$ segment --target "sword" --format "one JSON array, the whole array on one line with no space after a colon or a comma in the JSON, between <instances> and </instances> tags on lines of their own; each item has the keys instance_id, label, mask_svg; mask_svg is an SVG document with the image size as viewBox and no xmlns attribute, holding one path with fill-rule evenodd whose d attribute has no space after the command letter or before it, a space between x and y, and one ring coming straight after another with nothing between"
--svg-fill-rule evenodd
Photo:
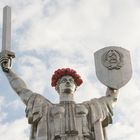
<instances>
[{"instance_id":1,"label":"sword","mask_svg":"<svg viewBox=\"0 0 140 140\"><path fill-rule=\"evenodd\" d=\"M95 122L94 127L95 135L95 139L98 140L105 140L102 126L102 121L101 120L97 120L99 121Z\"/></svg>"},{"instance_id":2,"label":"sword","mask_svg":"<svg viewBox=\"0 0 140 140\"><path fill-rule=\"evenodd\" d=\"M11 51L11 8L9 6L5 6L3 9L3 25L2 40L2 50L0 54L1 58L0 62L2 62L2 67L5 72L8 72L10 67L11 67L11 62L13 57L14 59L15 55L14 52ZM6 59L7 57L9 60L8 62Z\"/></svg>"}]
</instances>

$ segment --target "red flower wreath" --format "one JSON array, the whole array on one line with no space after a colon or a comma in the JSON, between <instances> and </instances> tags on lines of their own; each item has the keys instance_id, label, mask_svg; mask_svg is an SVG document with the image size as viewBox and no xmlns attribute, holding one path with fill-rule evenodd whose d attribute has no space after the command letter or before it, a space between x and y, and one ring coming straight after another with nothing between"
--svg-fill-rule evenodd
<instances>
[{"instance_id":1,"label":"red flower wreath","mask_svg":"<svg viewBox=\"0 0 140 140\"><path fill-rule=\"evenodd\" d=\"M77 74L75 70L68 68L61 68L63 69L59 69L55 71L52 77L52 82L51 83L52 87L55 87L57 83L57 82L61 77L65 75L69 75L73 77L75 82L77 86L80 86L83 82L83 81L80 76L80 75Z\"/></svg>"}]
</instances>

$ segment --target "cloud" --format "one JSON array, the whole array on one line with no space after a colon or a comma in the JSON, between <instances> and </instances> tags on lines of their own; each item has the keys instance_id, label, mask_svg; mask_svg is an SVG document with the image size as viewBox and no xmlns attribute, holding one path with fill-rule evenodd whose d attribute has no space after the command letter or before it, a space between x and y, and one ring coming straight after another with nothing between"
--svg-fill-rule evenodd
<instances>
[{"instance_id":1,"label":"cloud","mask_svg":"<svg viewBox=\"0 0 140 140\"><path fill-rule=\"evenodd\" d=\"M0 123L0 139L11 140L20 140L18 139L23 140L28 140L29 138L28 139L29 131L28 133L29 129L29 125L28 127L27 122L25 119L26 118L23 118L19 119L11 123L7 123L3 124Z\"/></svg>"},{"instance_id":2,"label":"cloud","mask_svg":"<svg viewBox=\"0 0 140 140\"><path fill-rule=\"evenodd\" d=\"M140 30L139 26L140 24L140 6L139 1L135 0L131 1L131 0L106 1L100 0L56 0L34 0L33 2L29 0L24 1L20 0L2 0L0 3L0 15L2 15L2 9L4 5L9 4L12 8L13 17L12 18L12 50L16 52L16 58L13 62L13 67L18 75L24 79L31 90L42 94L53 102L58 102L58 96L50 85L52 73L58 68L65 67L71 67L77 70L82 77L84 81L83 85L78 89L74 99L78 102L82 102L86 100L90 100L91 98L98 97L105 95L106 87L100 83L95 74L94 61L93 53L103 47L113 45L121 46L129 50L131 54L133 69L133 73L132 80L120 90L119 100L114 110L114 124L109 127L108 130L109 139L116 140L134 140L132 139L139 140L140 136L138 131L140 123L138 116L140 116L139 103L140 98L139 73L140 69L139 58L139 48L140 40L139 42ZM28 134L24 131L28 130L27 122L22 118L15 118L14 122L6 123L1 118L0 129L0 139L26 139ZM4 117L9 112L2 109L2 105L4 104L4 97L1 95L0 102L0 112ZM13 110L19 105L18 101L14 99L8 104L14 107ZM3 76L0 75L1 79L0 81L3 86ZM0 18L0 27L2 22ZM4 95L7 99L7 95ZM20 130L16 132L15 130Z\"/></svg>"},{"instance_id":3,"label":"cloud","mask_svg":"<svg viewBox=\"0 0 140 140\"><path fill-rule=\"evenodd\" d=\"M32 56L24 56L19 59L17 63L18 63L19 67L18 72L19 70L19 76L20 74L22 78L23 77L28 84L27 83L27 87L31 87L29 88L31 89L35 92L39 92L40 94L44 94L43 93L45 89L46 84L50 83L48 81L48 75L46 74L47 68L43 62L39 59ZM31 80L31 79L33 79L32 83Z\"/></svg>"},{"instance_id":4,"label":"cloud","mask_svg":"<svg viewBox=\"0 0 140 140\"><path fill-rule=\"evenodd\" d=\"M0 114L1 118L0 116L0 122L3 121L4 118L6 117L7 113L2 111L4 110L2 109L4 105L4 101L5 103L4 98L3 96L0 96Z\"/></svg>"},{"instance_id":5,"label":"cloud","mask_svg":"<svg viewBox=\"0 0 140 140\"><path fill-rule=\"evenodd\" d=\"M109 134L110 137L109 138L113 140L121 140L119 139L124 140L125 140L127 136L127 138L128 140L132 140L132 138L135 138L131 136L135 133L134 132L133 127L123 124L117 123L115 124L111 127L110 127L108 136ZM118 135L117 136L114 130L117 130ZM139 138L138 136L137 138Z\"/></svg>"},{"instance_id":6,"label":"cloud","mask_svg":"<svg viewBox=\"0 0 140 140\"><path fill-rule=\"evenodd\" d=\"M14 111L20 110L25 108L23 103L18 99L14 100L11 101L13 102L8 102L5 106L7 109L12 107L12 110L16 110Z\"/></svg>"},{"instance_id":7,"label":"cloud","mask_svg":"<svg viewBox=\"0 0 140 140\"><path fill-rule=\"evenodd\" d=\"M15 108L16 109L17 109L16 104L17 106L17 103L12 103L12 102L8 104L6 102L4 98L5 97L0 96L0 139L11 140L27 140L29 137L29 125L27 124L27 120L24 116L24 118L16 119L14 122L14 120L10 122L3 122L7 116L8 114L9 113L4 110L4 109L10 105L13 107L11 109ZM19 104L18 105L18 107L22 108ZM10 117L9 115L8 117Z\"/></svg>"}]
</instances>

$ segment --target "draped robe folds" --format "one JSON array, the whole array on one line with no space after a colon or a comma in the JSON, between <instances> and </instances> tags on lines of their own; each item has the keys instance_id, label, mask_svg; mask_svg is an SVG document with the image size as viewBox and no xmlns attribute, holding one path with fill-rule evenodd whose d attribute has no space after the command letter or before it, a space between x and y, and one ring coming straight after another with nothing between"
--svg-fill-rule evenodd
<instances>
[{"instance_id":1,"label":"draped robe folds","mask_svg":"<svg viewBox=\"0 0 140 140\"><path fill-rule=\"evenodd\" d=\"M38 94L32 94L28 101L26 109L26 116L28 119L28 123L31 124L31 131L30 140L97 140L95 139L94 128L94 123L97 121L101 118L103 119L102 124L104 135L104 139L107 140L106 136L105 129L108 124L112 123L112 104L113 100L112 97L108 96L102 97L98 99L95 99L78 104L72 101L65 101L61 102L58 104L53 104L42 96Z\"/></svg>"}]
</instances>

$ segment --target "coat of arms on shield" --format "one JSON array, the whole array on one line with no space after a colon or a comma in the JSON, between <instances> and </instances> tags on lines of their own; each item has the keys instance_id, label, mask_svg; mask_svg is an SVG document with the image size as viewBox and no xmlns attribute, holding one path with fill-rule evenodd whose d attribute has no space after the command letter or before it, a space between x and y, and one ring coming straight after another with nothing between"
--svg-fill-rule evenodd
<instances>
[{"instance_id":1,"label":"coat of arms on shield","mask_svg":"<svg viewBox=\"0 0 140 140\"><path fill-rule=\"evenodd\" d=\"M132 74L132 69L130 55L129 51L123 48L114 46L109 46L111 47L106 47L102 49L101 49L94 53L95 62L95 66L96 74L99 80L105 85L109 87L114 89L118 89L125 85L131 78Z\"/></svg>"}]
</instances>

